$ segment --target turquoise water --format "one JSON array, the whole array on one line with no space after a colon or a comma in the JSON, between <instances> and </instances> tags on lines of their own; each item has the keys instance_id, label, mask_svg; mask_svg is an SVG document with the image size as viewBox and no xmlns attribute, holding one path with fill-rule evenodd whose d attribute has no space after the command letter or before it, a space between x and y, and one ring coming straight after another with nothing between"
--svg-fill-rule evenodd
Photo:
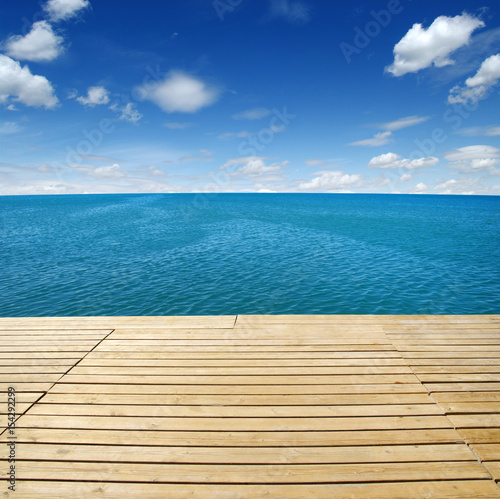
<instances>
[{"instance_id":1,"label":"turquoise water","mask_svg":"<svg viewBox=\"0 0 500 499\"><path fill-rule=\"evenodd\" d=\"M156 194L144 195L21 196L0 198L0 241L1 247L0 316L263 314L445 314L500 313L500 197L309 194L224 194L212 195Z\"/></svg>"}]
</instances>

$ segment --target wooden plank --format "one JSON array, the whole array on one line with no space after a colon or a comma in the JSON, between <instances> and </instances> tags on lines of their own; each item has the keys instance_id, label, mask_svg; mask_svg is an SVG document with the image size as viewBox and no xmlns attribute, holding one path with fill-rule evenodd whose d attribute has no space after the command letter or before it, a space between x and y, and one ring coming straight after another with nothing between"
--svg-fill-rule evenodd
<instances>
[{"instance_id":1,"label":"wooden plank","mask_svg":"<svg viewBox=\"0 0 500 499\"><path fill-rule=\"evenodd\" d=\"M37 383L50 382L54 383L61 378L62 374L42 374L36 373L34 374L0 374L0 383L9 383L12 385L16 385L19 383Z\"/></svg>"},{"instance_id":2,"label":"wooden plank","mask_svg":"<svg viewBox=\"0 0 500 499\"><path fill-rule=\"evenodd\" d=\"M476 427L496 427L500 428L500 414L469 414L465 415L451 414L448 417L453 424L457 427L462 428L467 427L471 428Z\"/></svg>"},{"instance_id":3,"label":"wooden plank","mask_svg":"<svg viewBox=\"0 0 500 499\"><path fill-rule=\"evenodd\" d=\"M142 384L135 385L106 383L100 384L89 383L81 384L63 383L59 382L51 389L51 393L104 393L117 394L121 393L132 394L177 394L186 395L190 394L219 395L231 394L242 395L260 395L265 394L270 395L275 394L279 395L312 394L380 394L405 393L429 393L421 383L395 384L388 383L383 384L321 385L210 385L166 385L152 384L148 385Z\"/></svg>"},{"instance_id":4,"label":"wooden plank","mask_svg":"<svg viewBox=\"0 0 500 499\"><path fill-rule=\"evenodd\" d=\"M381 359L385 358L392 359L394 358L401 359L401 355L395 350L387 351L322 351L318 352L314 351L284 352L263 351L261 352L249 351L239 352L235 350L225 351L218 349L215 351L180 351L176 352L172 351L165 352L151 351L113 351L93 350L90 354L92 358L127 359L163 359L168 358L172 360L178 359L181 360L206 360L210 359L235 360L241 359L250 360L256 359L263 360L274 360L278 357L283 360L294 359L303 359L307 360L316 359L322 359L326 360L337 359Z\"/></svg>"},{"instance_id":5,"label":"wooden plank","mask_svg":"<svg viewBox=\"0 0 500 499\"><path fill-rule=\"evenodd\" d=\"M418 375L427 374L449 374L453 375L458 374L458 375L473 374L477 375L478 373L483 374L496 374L500 380L500 364L492 366L447 366L412 366L412 370Z\"/></svg>"},{"instance_id":6,"label":"wooden plank","mask_svg":"<svg viewBox=\"0 0 500 499\"><path fill-rule=\"evenodd\" d=\"M479 456L482 461L500 461L500 443L495 444L474 444L473 447L474 452Z\"/></svg>"},{"instance_id":7,"label":"wooden plank","mask_svg":"<svg viewBox=\"0 0 500 499\"><path fill-rule=\"evenodd\" d=\"M40 358L30 358L22 359L12 358L8 359L0 358L0 366L4 369L10 366L18 368L21 366L31 367L32 366L52 366L64 368L68 368L76 364L81 358L60 359Z\"/></svg>"},{"instance_id":8,"label":"wooden plank","mask_svg":"<svg viewBox=\"0 0 500 499\"><path fill-rule=\"evenodd\" d=\"M315 366L301 367L265 367L257 365L250 367L171 367L153 366L141 367L125 365L121 366L93 366L87 367L80 364L71 371L71 376L107 376L112 375L177 376L256 376L276 376L278 382L281 376L313 376L362 375L383 375L414 374L409 366L363 366L319 367ZM43 372L45 368L41 368L38 372ZM21 371L27 368L17 368Z\"/></svg>"},{"instance_id":9,"label":"wooden plank","mask_svg":"<svg viewBox=\"0 0 500 499\"><path fill-rule=\"evenodd\" d=\"M467 402L461 403L457 402L451 403L444 403L440 404L444 411L449 414L476 413L500 413L500 401L494 402L487 402L484 401L480 402Z\"/></svg>"},{"instance_id":10,"label":"wooden plank","mask_svg":"<svg viewBox=\"0 0 500 499\"><path fill-rule=\"evenodd\" d=\"M111 429L134 430L180 431L269 431L273 432L290 431L335 431L389 429L444 429L452 427L448 418L444 416L365 417L287 418L242 418L158 417L126 417L114 416L110 417L88 416L48 416L27 414L21 417L18 422L18 428L32 427L37 428Z\"/></svg>"},{"instance_id":11,"label":"wooden plank","mask_svg":"<svg viewBox=\"0 0 500 499\"><path fill-rule=\"evenodd\" d=\"M500 391L498 392L436 392L433 397L438 403L443 404L457 402L500 402Z\"/></svg>"},{"instance_id":12,"label":"wooden plank","mask_svg":"<svg viewBox=\"0 0 500 499\"><path fill-rule=\"evenodd\" d=\"M271 352L278 356L283 352L332 352L343 351L347 352L378 351L396 351L392 344L383 345L361 344L344 344L341 348L334 345L326 344L320 344L316 345L306 344L300 345L292 344L290 345L260 345L256 346L246 345L234 345L230 348L225 346L224 352L231 353L232 351L237 352ZM155 352L164 352L164 355L174 352L192 352L196 353L215 352L220 352L222 347L215 345L187 345L168 346L168 345L154 347ZM100 352L109 351L115 352L122 351L147 352L151 351L153 347L149 345L115 345L111 342L103 342L95 349ZM18 349L23 347L17 347Z\"/></svg>"},{"instance_id":13,"label":"wooden plank","mask_svg":"<svg viewBox=\"0 0 500 499\"><path fill-rule=\"evenodd\" d=\"M150 499L166 498L181 499L217 498L222 499L253 499L262 497L296 499L310 498L319 499L402 499L417 499L434 497L442 499L488 499L500 497L499 489L492 480L429 481L405 482L310 485L293 484L273 485L257 485L241 484L235 485L219 484L215 485L197 484L165 484L149 483L146 487L141 483L83 482L45 481L19 481L15 492L11 492L6 489L5 496L17 499L59 499L86 498L115 499L119 497Z\"/></svg>"},{"instance_id":14,"label":"wooden plank","mask_svg":"<svg viewBox=\"0 0 500 499\"><path fill-rule=\"evenodd\" d=\"M414 462L409 467L407 463L367 463L327 465L323 464L305 465L229 465L223 466L203 464L170 464L162 465L143 463L94 463L42 461L25 461L19 460L16 464L16 476L23 480L43 479L49 477L54 480L96 480L117 482L134 481L134 477L140 477L140 481L162 483L254 483L258 484L267 483L271 484L290 483L339 483L402 480L417 480L424 476L428 480L490 479L488 472L478 462L436 462L428 463Z\"/></svg>"},{"instance_id":15,"label":"wooden plank","mask_svg":"<svg viewBox=\"0 0 500 499\"><path fill-rule=\"evenodd\" d=\"M389 375L324 375L320 376L306 375L261 376L257 375L249 376L226 376L222 375L218 376L195 376L187 375L183 376L129 375L74 375L70 372L60 380L60 384L70 383L115 384L141 384L202 385L297 385L304 384L308 385L331 384L358 384L362 383L369 384L414 384L417 380L413 374ZM45 381L39 378L45 376L47 381L51 379L56 380L58 375L37 375L38 381ZM35 381L32 375L18 375L26 381ZM0 383L4 376L0 375Z\"/></svg>"},{"instance_id":16,"label":"wooden plank","mask_svg":"<svg viewBox=\"0 0 500 499\"><path fill-rule=\"evenodd\" d=\"M358 347L365 349L369 346L376 350L376 346L381 346L386 347L385 349L394 350L393 344L385 338L358 338L324 338L304 337L299 339L287 338L268 338L228 339L215 338L193 339L188 338L178 339L117 339L109 338L106 342L106 347L113 348L124 347L125 350L133 350L136 348L176 347L180 346L205 347L213 346L222 347L242 347L247 346L257 350L261 347L267 347L271 346L282 347L288 346L301 347L333 347L341 349L346 348L351 350Z\"/></svg>"},{"instance_id":17,"label":"wooden plank","mask_svg":"<svg viewBox=\"0 0 500 499\"><path fill-rule=\"evenodd\" d=\"M20 382L16 379L9 382L0 382L0 392L8 392L10 387L15 387L16 393L25 392L45 392L49 390L53 385L53 383L33 382Z\"/></svg>"},{"instance_id":18,"label":"wooden plank","mask_svg":"<svg viewBox=\"0 0 500 499\"><path fill-rule=\"evenodd\" d=\"M64 328L59 329L53 328L49 330L45 329L38 330L33 328L25 329L0 329L0 336L8 335L15 335L20 337L40 335L43 336L59 336L64 337L73 335L83 337L87 336L100 337L105 337L114 330L112 329L93 329L95 330L84 329ZM24 319L18 319L21 321Z\"/></svg>"},{"instance_id":19,"label":"wooden plank","mask_svg":"<svg viewBox=\"0 0 500 499\"><path fill-rule=\"evenodd\" d=\"M236 316L164 316L160 317L148 316L140 316L118 317L66 317L14 318L0 318L0 329L60 329L66 327L80 329L100 329L133 328L141 327L154 328L158 327L165 328L228 328L232 329L236 320Z\"/></svg>"},{"instance_id":20,"label":"wooden plank","mask_svg":"<svg viewBox=\"0 0 500 499\"><path fill-rule=\"evenodd\" d=\"M392 315L321 315L238 315L235 328L246 326L252 326L282 324L373 324L387 326L385 325L408 326L438 324L481 324L498 323L498 315L492 315Z\"/></svg>"},{"instance_id":21,"label":"wooden plank","mask_svg":"<svg viewBox=\"0 0 500 499\"><path fill-rule=\"evenodd\" d=\"M336 431L283 431L279 432L265 431L165 431L142 430L138 433L118 429L106 430L98 430L94 428L83 429L17 428L18 443L35 443L107 445L137 445L139 441L145 446L246 447L296 447L325 446L329 447L344 446L405 445L464 443L462 437L453 429L414 429L404 430L392 429L388 430Z\"/></svg>"},{"instance_id":22,"label":"wooden plank","mask_svg":"<svg viewBox=\"0 0 500 499\"><path fill-rule=\"evenodd\" d=\"M251 406L280 405L315 406L328 405L353 405L434 404L433 399L424 393L406 394L388 394L314 395L309 394L303 395L294 394L290 395L226 395L165 395L159 394L153 395L135 394L100 394L96 393L86 394L79 393L75 394L55 393L51 391L43 399L44 404L104 404L167 405L218 405L222 406L229 405Z\"/></svg>"},{"instance_id":23,"label":"wooden plank","mask_svg":"<svg viewBox=\"0 0 500 499\"><path fill-rule=\"evenodd\" d=\"M500 382L494 382L484 383L480 382L472 383L468 383L464 382L456 383L448 382L450 383L431 383L427 382L425 386L429 391L434 392L443 392L460 391L465 392L469 391L472 392L477 391L481 392L488 391L493 391L497 392L500 391Z\"/></svg>"},{"instance_id":24,"label":"wooden plank","mask_svg":"<svg viewBox=\"0 0 500 499\"><path fill-rule=\"evenodd\" d=\"M17 379L19 374L59 374L61 375L65 373L70 369L71 369L72 365L60 366L43 365L39 366L34 365L26 366L24 364L20 366L0 366L0 375L6 375L4 374L12 375L13 380Z\"/></svg>"},{"instance_id":25,"label":"wooden plank","mask_svg":"<svg viewBox=\"0 0 500 499\"><path fill-rule=\"evenodd\" d=\"M460 428L459 432L466 442L475 444L479 443L486 444L496 443L500 442L500 428L489 427L485 428Z\"/></svg>"},{"instance_id":26,"label":"wooden plank","mask_svg":"<svg viewBox=\"0 0 500 499\"><path fill-rule=\"evenodd\" d=\"M44 396L44 392L19 392L17 393L16 394L16 402L25 403L32 403L39 399L43 394ZM7 395L8 394L4 393L0 395L1 399L1 400L5 401L6 406L7 404ZM419 403L421 402L416 402Z\"/></svg>"},{"instance_id":27,"label":"wooden plank","mask_svg":"<svg viewBox=\"0 0 500 499\"><path fill-rule=\"evenodd\" d=\"M463 444L372 446L344 447L246 447L242 448L232 447L193 447L126 445L84 445L62 444L36 444L22 443L22 454L32 461L77 461L110 462L177 463L214 464L220 463L233 464L333 464L356 463L460 461L476 461L474 454Z\"/></svg>"},{"instance_id":28,"label":"wooden plank","mask_svg":"<svg viewBox=\"0 0 500 499\"><path fill-rule=\"evenodd\" d=\"M422 367L427 366L465 366L475 367L482 366L494 366L500 365L500 358L491 358L477 357L475 358L427 358L407 359L409 365Z\"/></svg>"},{"instance_id":29,"label":"wooden plank","mask_svg":"<svg viewBox=\"0 0 500 499\"><path fill-rule=\"evenodd\" d=\"M26 352L0 352L0 360L3 362L5 359L10 360L17 360L21 363L31 360L37 361L41 359L51 360L54 359L76 359L76 361L81 358L88 353L87 351L71 352L72 351L64 352L37 352L34 354L28 351Z\"/></svg>"},{"instance_id":30,"label":"wooden plank","mask_svg":"<svg viewBox=\"0 0 500 499\"><path fill-rule=\"evenodd\" d=\"M327 367L396 366L408 366L407 362L400 358L371 358L339 359L335 358L327 359L238 359L169 359L146 359L124 358L101 358L101 354L92 351L79 363L79 367L119 367L123 366L138 367L214 367L218 368L227 367L233 368L238 367L249 367L257 369L270 367L274 368L311 367ZM16 365L19 361L9 361ZM5 365L1 358L0 365ZM27 365L24 361L22 365Z\"/></svg>"},{"instance_id":31,"label":"wooden plank","mask_svg":"<svg viewBox=\"0 0 500 499\"><path fill-rule=\"evenodd\" d=\"M369 416L406 416L429 415L443 415L443 410L435 404L409 405L348 405L338 406L334 405L308 406L220 406L210 405L206 406L155 405L107 405L73 404L47 404L42 402L37 404L29 411L29 415L113 416L136 417L182 417L189 418L193 417L214 418L311 418Z\"/></svg>"},{"instance_id":32,"label":"wooden plank","mask_svg":"<svg viewBox=\"0 0 500 499\"><path fill-rule=\"evenodd\" d=\"M483 463L486 468L491 474L495 480L500 480L500 459L499 461L495 461L485 462Z\"/></svg>"},{"instance_id":33,"label":"wooden plank","mask_svg":"<svg viewBox=\"0 0 500 499\"><path fill-rule=\"evenodd\" d=\"M163 339L190 339L194 340L209 339L302 339L314 338L346 341L350 339L370 341L370 339L387 341L388 335L382 331L379 326L364 326L360 327L340 326L320 326L308 327L288 325L265 328L233 329L199 329L163 328L149 329L145 328L135 329L115 329L108 339L119 340ZM494 332L481 334L492 336Z\"/></svg>"},{"instance_id":34,"label":"wooden plank","mask_svg":"<svg viewBox=\"0 0 500 499\"><path fill-rule=\"evenodd\" d=\"M450 374L419 374L418 377L424 383L444 383L449 382L453 383L470 382L500 382L500 375L497 373L484 373L470 373L460 374L456 373Z\"/></svg>"}]
</instances>

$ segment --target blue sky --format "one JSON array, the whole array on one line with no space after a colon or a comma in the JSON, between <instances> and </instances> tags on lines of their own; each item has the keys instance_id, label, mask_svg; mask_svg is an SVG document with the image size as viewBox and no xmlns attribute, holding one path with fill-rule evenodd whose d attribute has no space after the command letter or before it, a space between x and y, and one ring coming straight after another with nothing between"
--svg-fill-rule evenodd
<instances>
[{"instance_id":1,"label":"blue sky","mask_svg":"<svg viewBox=\"0 0 500 499\"><path fill-rule=\"evenodd\" d=\"M390 0L335 3L317 0L154 0L117 2L90 0L25 0L2 3L0 27L0 194L37 194L150 192L346 192L458 194L500 194L500 7L497 0L466 1Z\"/></svg>"}]
</instances>

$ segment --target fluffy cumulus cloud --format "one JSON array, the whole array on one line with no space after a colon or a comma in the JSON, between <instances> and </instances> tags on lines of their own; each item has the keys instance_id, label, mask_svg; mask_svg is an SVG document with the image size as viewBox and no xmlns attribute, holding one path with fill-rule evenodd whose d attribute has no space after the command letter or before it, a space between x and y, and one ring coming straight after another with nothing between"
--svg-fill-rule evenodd
<instances>
[{"instance_id":1,"label":"fluffy cumulus cloud","mask_svg":"<svg viewBox=\"0 0 500 499\"><path fill-rule=\"evenodd\" d=\"M484 25L482 20L465 13L454 17L439 16L426 30L421 24L416 23L394 47L394 61L392 65L387 67L386 71L398 77L408 73L413 73L431 66L441 67L455 63L449 56L455 51L468 43L473 32Z\"/></svg>"},{"instance_id":2,"label":"fluffy cumulus cloud","mask_svg":"<svg viewBox=\"0 0 500 499\"><path fill-rule=\"evenodd\" d=\"M426 168L434 166L438 164L439 160L438 158L432 157L420 158L411 160L402 158L398 155L394 153L386 153L371 159L368 165L369 168L388 169L396 169L413 170Z\"/></svg>"},{"instance_id":3,"label":"fluffy cumulus cloud","mask_svg":"<svg viewBox=\"0 0 500 499\"><path fill-rule=\"evenodd\" d=\"M43 7L52 21L57 22L55 21L67 20L73 18L81 11L89 7L91 3L87 0L49 0Z\"/></svg>"},{"instance_id":4,"label":"fluffy cumulus cloud","mask_svg":"<svg viewBox=\"0 0 500 499\"><path fill-rule=\"evenodd\" d=\"M238 120L257 120L267 116L271 114L271 111L265 108L253 108L255 109L250 109L233 115L232 118Z\"/></svg>"},{"instance_id":5,"label":"fluffy cumulus cloud","mask_svg":"<svg viewBox=\"0 0 500 499\"><path fill-rule=\"evenodd\" d=\"M456 169L461 173L467 174L476 173L488 173L491 175L496 175L500 174L500 169L495 167L500 164L500 149L492 146L482 145L476 145L460 148L449 152L444 156L449 162L448 166Z\"/></svg>"},{"instance_id":6,"label":"fluffy cumulus cloud","mask_svg":"<svg viewBox=\"0 0 500 499\"><path fill-rule=\"evenodd\" d=\"M487 58L482 64L480 68L477 72L475 76L467 79L464 86L456 86L450 90L450 94L447 101L452 104L457 103L466 103L469 101L474 103L483 98L487 95L490 88L497 84L500 79L500 53Z\"/></svg>"},{"instance_id":7,"label":"fluffy cumulus cloud","mask_svg":"<svg viewBox=\"0 0 500 499\"><path fill-rule=\"evenodd\" d=\"M153 102L166 112L171 113L176 112L189 113L193 113L216 102L220 94L217 89L208 85L200 80L180 71L171 71L164 80L150 88L141 87L137 89L139 96L145 99Z\"/></svg>"},{"instance_id":8,"label":"fluffy cumulus cloud","mask_svg":"<svg viewBox=\"0 0 500 499\"><path fill-rule=\"evenodd\" d=\"M386 131L375 134L374 138L366 139L350 143L347 145L356 146L366 146L373 147L382 146L392 142L391 135L392 137L392 131Z\"/></svg>"},{"instance_id":9,"label":"fluffy cumulus cloud","mask_svg":"<svg viewBox=\"0 0 500 499\"><path fill-rule=\"evenodd\" d=\"M19 102L32 107L43 107L47 109L52 109L58 104L58 100L54 93L54 90L51 84L45 77L32 74L27 66L22 67L20 63L4 55L0 54L0 103L9 106L9 99Z\"/></svg>"},{"instance_id":10,"label":"fluffy cumulus cloud","mask_svg":"<svg viewBox=\"0 0 500 499\"><path fill-rule=\"evenodd\" d=\"M104 105L109 103L109 91L101 86L93 86L88 89L86 96L81 96L76 98L76 100L85 106L92 107L99 105Z\"/></svg>"},{"instance_id":11,"label":"fluffy cumulus cloud","mask_svg":"<svg viewBox=\"0 0 500 499\"><path fill-rule=\"evenodd\" d=\"M311 180L299 183L298 188L299 191L335 192L348 192L352 186L353 187L361 181L362 176L358 174L350 175L340 171L320 171L315 174L317 176Z\"/></svg>"},{"instance_id":12,"label":"fluffy cumulus cloud","mask_svg":"<svg viewBox=\"0 0 500 499\"><path fill-rule=\"evenodd\" d=\"M11 57L20 60L24 60L40 62L52 61L60 55L63 50L63 38L55 34L49 23L45 21L40 21L33 24L30 32L24 36L17 35L9 38L5 43L5 52Z\"/></svg>"}]
</instances>

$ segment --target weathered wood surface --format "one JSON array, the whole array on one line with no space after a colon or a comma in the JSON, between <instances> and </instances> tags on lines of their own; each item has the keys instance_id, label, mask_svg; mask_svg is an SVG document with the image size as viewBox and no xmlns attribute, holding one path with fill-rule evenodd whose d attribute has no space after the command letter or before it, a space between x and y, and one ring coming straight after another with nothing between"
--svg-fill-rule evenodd
<instances>
[{"instance_id":1,"label":"weathered wood surface","mask_svg":"<svg viewBox=\"0 0 500 499\"><path fill-rule=\"evenodd\" d=\"M9 441L7 396L10 386L16 389L16 491L9 491L7 452L2 456L3 497L30 498L250 498L260 497L281 498L481 498L500 497L496 480L500 480L500 316L322 316L303 316L0 318L0 379L2 431L0 442L5 449Z\"/></svg>"}]
</instances>

